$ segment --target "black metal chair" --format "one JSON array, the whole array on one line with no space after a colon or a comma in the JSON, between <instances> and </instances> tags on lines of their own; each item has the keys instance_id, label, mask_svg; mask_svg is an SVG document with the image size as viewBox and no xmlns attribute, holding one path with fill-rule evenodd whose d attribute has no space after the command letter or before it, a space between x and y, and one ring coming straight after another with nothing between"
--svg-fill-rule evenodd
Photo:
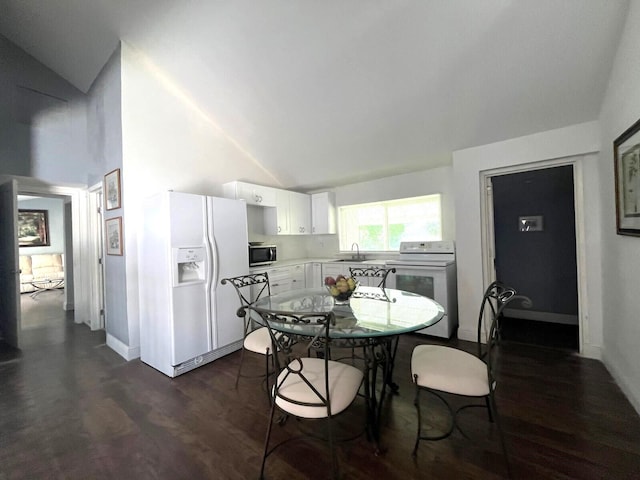
<instances>
[{"instance_id":1,"label":"black metal chair","mask_svg":"<svg viewBox=\"0 0 640 480\"><path fill-rule=\"evenodd\" d=\"M365 278L377 280L377 284L371 285L382 289L386 288L386 284L388 276L396 273L396 268L376 267L367 266L365 267L349 267L350 276L356 280ZM397 393L399 389L398 385L393 382L392 375L394 366L395 358L397 352L399 337L397 336L387 340L389 343L388 349L391 354L388 360L388 364L386 368L387 375L385 380L391 389L393 393ZM355 348L352 348L352 358L358 358L355 354Z\"/></svg>"},{"instance_id":2,"label":"black metal chair","mask_svg":"<svg viewBox=\"0 0 640 480\"><path fill-rule=\"evenodd\" d=\"M329 335L330 325L336 321L333 312L321 313L303 313L296 315L288 313L262 311L250 306L246 310L257 312L261 317L263 323L268 326L274 351L280 352L273 356L277 374L272 390L273 399L265 442L260 478L264 478L266 460L277 448L299 437L290 437L270 447L271 436L276 408L286 416L290 415L300 419L326 419L326 439L329 445L333 477L337 478L339 470L335 448L335 440L332 424L332 418L347 409L353 402L363 381L363 371L348 364L330 360L330 340ZM308 340L306 350L302 344L295 350L307 352L312 346L317 350L324 349L323 358L303 357L294 351L293 346L298 339L294 336L277 330L279 326L289 331L295 331L295 325L300 323L317 325L317 334Z\"/></svg>"},{"instance_id":3,"label":"black metal chair","mask_svg":"<svg viewBox=\"0 0 640 480\"><path fill-rule=\"evenodd\" d=\"M272 359L272 344L270 335L267 328L257 323L251 315L247 315L247 311L244 307L249 306L263 296L271 294L268 273L264 272L222 279L220 284L225 285L229 282L235 289L240 301L240 306L236 314L243 319L244 325L244 337L242 346L240 362L236 378L235 386L237 389L240 376L255 378L264 377L268 378L270 374L269 360ZM251 376L241 374L245 352L246 350L265 356L265 374Z\"/></svg>"},{"instance_id":4,"label":"black metal chair","mask_svg":"<svg viewBox=\"0 0 640 480\"><path fill-rule=\"evenodd\" d=\"M510 471L506 447L499 420L494 397L496 382L494 375L495 348L498 341L498 322L506 305L514 301L521 301L526 308L532 306L529 297L517 295L515 290L498 282L493 282L485 291L479 312L477 332L477 356L459 349L440 345L419 345L414 348L411 361L411 373L416 390L414 403L418 413L418 429L413 455L416 456L420 440L440 440L449 436L456 427L464 435L456 421L457 415L461 410L471 407L484 407L488 409L489 421L496 424L509 475ZM420 393L422 389L436 396L447 408L450 418L448 429L439 435L422 435L422 422L420 404ZM485 398L485 405L477 404L465 405L454 411L442 394L451 394L464 397ZM483 344L483 333L486 333L486 343ZM489 331L484 330L485 325Z\"/></svg>"},{"instance_id":5,"label":"black metal chair","mask_svg":"<svg viewBox=\"0 0 640 480\"><path fill-rule=\"evenodd\" d=\"M349 269L351 277L355 279L366 278L373 278L379 280L377 284L371 286L376 286L382 288L386 288L386 283L388 274L397 272L395 268L374 267L350 267Z\"/></svg>"}]
</instances>

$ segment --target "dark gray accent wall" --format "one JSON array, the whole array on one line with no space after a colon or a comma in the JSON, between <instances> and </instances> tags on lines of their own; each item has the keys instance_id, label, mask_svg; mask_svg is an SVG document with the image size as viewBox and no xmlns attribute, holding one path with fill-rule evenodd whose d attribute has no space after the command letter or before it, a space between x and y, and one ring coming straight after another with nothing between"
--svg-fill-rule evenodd
<instances>
[{"instance_id":1,"label":"dark gray accent wall","mask_svg":"<svg viewBox=\"0 0 640 480\"><path fill-rule=\"evenodd\" d=\"M493 177L494 221L497 279L515 288L521 293L530 297L534 303L532 310L567 315L578 315L576 248L573 169L572 165L538 170ZM543 216L543 231L519 232L519 220L520 216Z\"/></svg>"}]
</instances>

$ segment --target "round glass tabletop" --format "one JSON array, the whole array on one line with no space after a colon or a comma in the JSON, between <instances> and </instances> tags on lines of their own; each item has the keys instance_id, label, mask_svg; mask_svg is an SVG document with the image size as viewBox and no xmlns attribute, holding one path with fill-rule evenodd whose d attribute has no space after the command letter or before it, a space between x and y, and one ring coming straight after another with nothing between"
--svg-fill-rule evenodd
<instances>
[{"instance_id":1,"label":"round glass tabletop","mask_svg":"<svg viewBox=\"0 0 640 480\"><path fill-rule=\"evenodd\" d=\"M406 291L377 287L359 286L354 292L347 304L338 304L326 289L305 289L293 290L261 298L251 306L257 310L286 314L319 313L333 311L336 319L335 325L330 327L330 337L335 338L361 338L393 336L422 329L438 322L445 314L443 307L432 299ZM321 327L313 324L294 324L273 322L272 328L289 333L314 336Z\"/></svg>"}]
</instances>

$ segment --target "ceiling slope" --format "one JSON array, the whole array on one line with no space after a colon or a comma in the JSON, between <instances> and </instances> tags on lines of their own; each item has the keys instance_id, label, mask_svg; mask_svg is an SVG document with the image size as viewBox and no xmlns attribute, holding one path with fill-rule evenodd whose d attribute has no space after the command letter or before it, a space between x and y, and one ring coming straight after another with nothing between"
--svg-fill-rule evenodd
<instances>
[{"instance_id":1,"label":"ceiling slope","mask_svg":"<svg viewBox=\"0 0 640 480\"><path fill-rule=\"evenodd\" d=\"M0 32L85 93L121 39L142 52L179 84L230 135L289 188L308 189L349 183L450 164L451 151L596 119L627 10L628 0L484 0L441 0L391 1L333 0L328 2L271 0L258 1L82 0L0 0Z\"/></svg>"}]
</instances>

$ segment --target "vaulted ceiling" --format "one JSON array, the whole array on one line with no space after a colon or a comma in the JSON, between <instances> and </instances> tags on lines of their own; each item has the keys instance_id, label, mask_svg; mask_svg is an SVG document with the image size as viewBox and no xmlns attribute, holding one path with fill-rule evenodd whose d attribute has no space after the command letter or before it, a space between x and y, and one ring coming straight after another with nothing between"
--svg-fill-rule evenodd
<instances>
[{"instance_id":1,"label":"vaulted ceiling","mask_svg":"<svg viewBox=\"0 0 640 480\"><path fill-rule=\"evenodd\" d=\"M342 184L451 164L451 151L597 119L628 6L628 0L244 0L190 0L0 0L0 33L85 93L121 39L140 50L171 77L231 136L277 177L286 188L310 188Z\"/></svg>"}]
</instances>

